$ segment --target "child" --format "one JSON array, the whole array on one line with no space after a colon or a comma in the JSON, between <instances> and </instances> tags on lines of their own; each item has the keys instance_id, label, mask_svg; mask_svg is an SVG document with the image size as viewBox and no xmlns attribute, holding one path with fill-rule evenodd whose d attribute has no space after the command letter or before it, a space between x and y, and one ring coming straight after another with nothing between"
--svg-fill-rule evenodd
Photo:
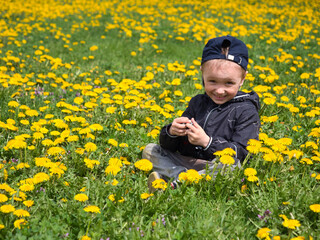
<instances>
[{"instance_id":1,"label":"child","mask_svg":"<svg viewBox=\"0 0 320 240\"><path fill-rule=\"evenodd\" d=\"M247 73L248 57L248 51L246 45L236 37L228 36L219 37L209 40L203 50L201 67L202 77L205 93L197 95L191 99L187 108L184 112L181 117L174 119L173 122L163 127L160 134L160 146L156 144L148 144L143 151L142 157L150 160L153 164L153 172L149 175L148 184L150 192L156 191L152 186L153 181L160 178L170 178L177 179L180 173L189 169L194 169L204 174L206 168L213 166L215 156L215 152L227 148L231 148L236 152L235 159L235 163L232 167L240 167L247 154L246 146L249 139L258 139L260 125L260 121L258 112L260 107L258 95L254 92L246 93L239 91L245 79Z\"/></svg>"}]
</instances>

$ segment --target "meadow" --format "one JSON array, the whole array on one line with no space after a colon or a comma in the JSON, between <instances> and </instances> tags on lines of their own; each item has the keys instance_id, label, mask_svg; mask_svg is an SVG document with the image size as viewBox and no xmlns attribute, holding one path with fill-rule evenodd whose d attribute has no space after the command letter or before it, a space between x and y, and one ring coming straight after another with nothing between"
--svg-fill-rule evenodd
<instances>
[{"instance_id":1,"label":"meadow","mask_svg":"<svg viewBox=\"0 0 320 240\"><path fill-rule=\"evenodd\" d=\"M319 30L320 14L318 1L289 0L235 1L165 0L144 1L62 0L12 0L1 2L0 10L0 239L204 239L320 239L320 154L319 150L320 124L320 37ZM214 180L211 176L188 173L177 190L167 186L151 195L148 191L147 179L152 167L141 155L143 149L149 142L157 143L160 128L182 114L192 96L203 92L200 67L202 50L206 42L211 38L228 34L237 37L248 45L250 62L243 91L254 91L259 94L261 106L261 128L259 141L250 141L248 148L250 154L241 168L229 173L227 164L223 175L219 173Z\"/></svg>"}]
</instances>

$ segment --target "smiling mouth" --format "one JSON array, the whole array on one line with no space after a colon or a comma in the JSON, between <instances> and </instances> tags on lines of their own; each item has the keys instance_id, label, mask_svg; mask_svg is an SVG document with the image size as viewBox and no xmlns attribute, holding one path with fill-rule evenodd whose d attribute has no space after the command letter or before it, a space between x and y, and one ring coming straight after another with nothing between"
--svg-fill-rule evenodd
<instances>
[{"instance_id":1,"label":"smiling mouth","mask_svg":"<svg viewBox=\"0 0 320 240\"><path fill-rule=\"evenodd\" d=\"M224 96L213 96L217 99L224 99L226 97Z\"/></svg>"}]
</instances>

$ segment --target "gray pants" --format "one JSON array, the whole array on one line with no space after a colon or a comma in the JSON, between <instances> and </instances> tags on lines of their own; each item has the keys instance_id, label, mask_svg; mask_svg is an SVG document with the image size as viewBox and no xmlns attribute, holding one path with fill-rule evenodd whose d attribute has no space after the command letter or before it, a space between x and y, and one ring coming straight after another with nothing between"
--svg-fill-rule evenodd
<instances>
[{"instance_id":1,"label":"gray pants","mask_svg":"<svg viewBox=\"0 0 320 240\"><path fill-rule=\"evenodd\" d=\"M182 155L177 152L172 152L163 148L156 144L150 143L145 148L142 154L142 158L147 159L151 161L153 165L153 170L157 172L161 175L170 178L178 179L179 174L190 169L195 169L201 174L209 173L213 178L218 173L219 169L221 169L225 166L221 163L216 161L215 159L211 161L204 160ZM240 161L236 161L236 163L230 167L233 171L236 167L240 167Z\"/></svg>"}]
</instances>

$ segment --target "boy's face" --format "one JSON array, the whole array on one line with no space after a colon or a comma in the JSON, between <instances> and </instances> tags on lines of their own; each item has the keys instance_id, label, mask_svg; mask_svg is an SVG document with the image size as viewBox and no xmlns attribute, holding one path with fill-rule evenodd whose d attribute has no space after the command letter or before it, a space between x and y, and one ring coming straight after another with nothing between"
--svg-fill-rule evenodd
<instances>
[{"instance_id":1,"label":"boy's face","mask_svg":"<svg viewBox=\"0 0 320 240\"><path fill-rule=\"evenodd\" d=\"M235 97L239 89L242 85L244 81L246 73L244 75L242 68L237 64L233 62L226 60L210 60L203 65L201 69L202 71L202 75L204 83L205 92L215 103L220 105L225 103Z\"/></svg>"}]
</instances>

